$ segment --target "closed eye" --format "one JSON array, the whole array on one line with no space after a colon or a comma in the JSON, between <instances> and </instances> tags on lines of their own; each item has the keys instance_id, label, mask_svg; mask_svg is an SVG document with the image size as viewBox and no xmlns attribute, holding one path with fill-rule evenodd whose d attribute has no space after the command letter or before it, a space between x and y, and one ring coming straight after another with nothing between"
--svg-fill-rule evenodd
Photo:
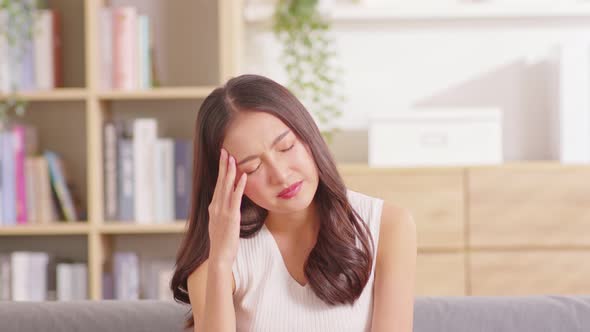
<instances>
[{"instance_id":1,"label":"closed eye","mask_svg":"<svg viewBox=\"0 0 590 332\"><path fill-rule=\"evenodd\" d=\"M246 174L250 175L255 172L260 168L261 164L259 164L255 169L249 172L246 172ZM295 143L294 143L289 147L285 149L279 151L283 152L286 152L290 150L294 147Z\"/></svg>"},{"instance_id":2,"label":"closed eye","mask_svg":"<svg viewBox=\"0 0 590 332\"><path fill-rule=\"evenodd\" d=\"M246 174L250 175L255 172L259 169L261 164L259 164L255 169L249 172L246 172Z\"/></svg>"},{"instance_id":3,"label":"closed eye","mask_svg":"<svg viewBox=\"0 0 590 332\"><path fill-rule=\"evenodd\" d=\"M291 150L294 146L296 144L292 144L289 148L281 150L279 151L284 152Z\"/></svg>"}]
</instances>

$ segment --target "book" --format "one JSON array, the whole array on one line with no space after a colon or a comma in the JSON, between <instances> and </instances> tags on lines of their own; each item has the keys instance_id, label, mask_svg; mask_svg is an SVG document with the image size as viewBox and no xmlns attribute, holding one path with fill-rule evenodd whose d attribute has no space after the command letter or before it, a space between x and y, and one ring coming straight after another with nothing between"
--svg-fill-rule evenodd
<instances>
[{"instance_id":1,"label":"book","mask_svg":"<svg viewBox=\"0 0 590 332\"><path fill-rule=\"evenodd\" d=\"M61 85L61 54L60 21L59 16L57 11L50 9L44 9L37 12L37 17L33 42L34 52L35 84L37 88L43 90L53 89Z\"/></svg>"},{"instance_id":2,"label":"book","mask_svg":"<svg viewBox=\"0 0 590 332\"><path fill-rule=\"evenodd\" d=\"M15 179L16 177L14 159L14 142L13 144L14 136L9 127L4 127L0 134L0 139L2 147L2 196L2 210L3 214L2 217L3 225L16 225L16 200L15 193L16 183Z\"/></svg>"},{"instance_id":3,"label":"book","mask_svg":"<svg viewBox=\"0 0 590 332\"><path fill-rule=\"evenodd\" d=\"M122 221L134 221L135 217L135 196L134 191L135 187L134 174L134 165L133 142L131 138L121 138L118 142L118 154L117 167L120 175L120 179L118 182L118 191L119 195L118 199L119 207L119 214L118 219Z\"/></svg>"},{"instance_id":4,"label":"book","mask_svg":"<svg viewBox=\"0 0 590 332\"><path fill-rule=\"evenodd\" d=\"M168 223L174 220L174 183L173 179L174 161L174 140L167 138L159 138L156 142L156 151L154 191L155 197L155 221L158 223Z\"/></svg>"},{"instance_id":5,"label":"book","mask_svg":"<svg viewBox=\"0 0 590 332\"><path fill-rule=\"evenodd\" d=\"M139 299L139 262L137 254L133 252L115 252L113 261L114 267L113 266L114 283L114 295L116 300L135 300Z\"/></svg>"},{"instance_id":6,"label":"book","mask_svg":"<svg viewBox=\"0 0 590 332\"><path fill-rule=\"evenodd\" d=\"M2 92L6 93L12 91L12 79L10 61L10 50L7 38L4 34L0 34L0 93ZM6 11L0 10L0 31L7 31L8 27L8 14Z\"/></svg>"},{"instance_id":7,"label":"book","mask_svg":"<svg viewBox=\"0 0 590 332\"><path fill-rule=\"evenodd\" d=\"M119 89L130 90L137 89L138 85L137 72L137 22L137 8L129 6L122 6L112 8L113 22L113 85L115 89Z\"/></svg>"},{"instance_id":8,"label":"book","mask_svg":"<svg viewBox=\"0 0 590 332\"><path fill-rule=\"evenodd\" d=\"M103 136L103 145L104 149L103 158L103 163L104 167L103 171L104 175L104 216L105 220L116 220L119 214L118 197L118 183L117 154L117 137L116 126L114 122L109 122L104 125Z\"/></svg>"},{"instance_id":9,"label":"book","mask_svg":"<svg viewBox=\"0 0 590 332\"><path fill-rule=\"evenodd\" d=\"M52 187L56 195L62 213L67 221L74 221L78 220L77 212L73 202L72 196L67 185L63 164L60 157L55 153L51 151L45 151L44 155L47 161L49 168L50 179Z\"/></svg>"},{"instance_id":10,"label":"book","mask_svg":"<svg viewBox=\"0 0 590 332\"><path fill-rule=\"evenodd\" d=\"M17 223L22 224L26 223L28 219L27 217L26 198L26 190L25 165L25 128L20 125L16 125L12 128L13 140L13 152L15 176L15 192L16 214L16 219Z\"/></svg>"},{"instance_id":11,"label":"book","mask_svg":"<svg viewBox=\"0 0 590 332\"><path fill-rule=\"evenodd\" d=\"M139 88L143 89L147 89L152 86L151 81L151 65L150 42L149 17L145 15L139 15L138 18L138 84Z\"/></svg>"},{"instance_id":12,"label":"book","mask_svg":"<svg viewBox=\"0 0 590 332\"><path fill-rule=\"evenodd\" d=\"M100 28L100 45L101 43L100 52L100 74L101 88L105 90L109 90L113 88L113 14L111 8L105 7L100 9L100 16L99 20Z\"/></svg>"},{"instance_id":13,"label":"book","mask_svg":"<svg viewBox=\"0 0 590 332\"><path fill-rule=\"evenodd\" d=\"M191 193L190 191L192 187L191 183L192 179L192 145L190 140L176 140L174 148L175 168L174 172L175 190L174 196L175 206L175 220L186 220L188 217Z\"/></svg>"},{"instance_id":14,"label":"book","mask_svg":"<svg viewBox=\"0 0 590 332\"><path fill-rule=\"evenodd\" d=\"M154 185L155 177L154 165L156 161L155 156L155 150L157 138L157 123L156 119L150 118L135 119L133 126L133 133L134 179L134 188L135 200L134 204L135 218L136 222L141 223L150 223L154 221L155 217Z\"/></svg>"}]
</instances>

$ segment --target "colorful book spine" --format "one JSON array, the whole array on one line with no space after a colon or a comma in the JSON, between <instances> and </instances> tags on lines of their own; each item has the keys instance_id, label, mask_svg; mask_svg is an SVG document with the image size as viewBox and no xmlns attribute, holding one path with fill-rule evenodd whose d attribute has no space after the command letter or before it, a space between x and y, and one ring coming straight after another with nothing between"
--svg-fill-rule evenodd
<instances>
[{"instance_id":1,"label":"colorful book spine","mask_svg":"<svg viewBox=\"0 0 590 332\"><path fill-rule=\"evenodd\" d=\"M3 142L4 136L2 135L3 131L3 124L0 124L0 226L7 224L4 220L4 193L5 189L4 178L4 156L3 152L4 148L4 144Z\"/></svg>"},{"instance_id":2,"label":"colorful book spine","mask_svg":"<svg viewBox=\"0 0 590 332\"><path fill-rule=\"evenodd\" d=\"M185 220L188 218L191 190L192 166L192 145L190 141L186 140L176 140L174 147L175 168L174 173L174 180L175 194L174 198L175 202L175 220Z\"/></svg>"},{"instance_id":3,"label":"colorful book spine","mask_svg":"<svg viewBox=\"0 0 590 332\"><path fill-rule=\"evenodd\" d=\"M39 185L36 178L35 169L35 162L36 162L34 157L25 157L25 171L26 193L26 200L27 222L33 222L37 223L39 219L38 216L39 209L38 204L37 197Z\"/></svg>"},{"instance_id":4,"label":"colorful book spine","mask_svg":"<svg viewBox=\"0 0 590 332\"><path fill-rule=\"evenodd\" d=\"M59 204L66 219L66 221L75 221L78 219L71 195L66 182L60 158L55 153L47 150L44 155L48 163L51 181L51 183L56 194Z\"/></svg>"},{"instance_id":5,"label":"colorful book spine","mask_svg":"<svg viewBox=\"0 0 590 332\"><path fill-rule=\"evenodd\" d=\"M162 138L157 140L156 150L155 177L155 188L154 192L156 196L155 199L156 216L155 220L159 223L168 223L174 219L174 211L173 207L174 203L173 172L174 167L173 148L173 140L168 138Z\"/></svg>"},{"instance_id":6,"label":"colorful book spine","mask_svg":"<svg viewBox=\"0 0 590 332\"><path fill-rule=\"evenodd\" d=\"M134 221L135 216L134 209L134 166L133 143L132 139L128 138L123 138L118 141L118 156L117 161L118 167L118 171L120 175L120 181L118 181L119 201L119 220L124 221Z\"/></svg>"},{"instance_id":7,"label":"colorful book spine","mask_svg":"<svg viewBox=\"0 0 590 332\"><path fill-rule=\"evenodd\" d=\"M150 45L149 17L145 15L140 15L138 18L138 48L139 64L138 68L139 78L139 87L143 89L147 89L151 87L151 68Z\"/></svg>"},{"instance_id":8,"label":"colorful book spine","mask_svg":"<svg viewBox=\"0 0 590 332\"><path fill-rule=\"evenodd\" d=\"M3 194L2 199L3 203L2 216L4 225L12 225L16 224L16 219L15 178L14 156L13 133L8 129L4 129L0 135L2 136L2 176Z\"/></svg>"},{"instance_id":9,"label":"colorful book spine","mask_svg":"<svg viewBox=\"0 0 590 332\"><path fill-rule=\"evenodd\" d=\"M114 67L113 80L113 84L116 89L132 90L137 88L137 43L137 12L135 7L115 7L113 10L113 36L114 40L113 55L113 63Z\"/></svg>"},{"instance_id":10,"label":"colorful book spine","mask_svg":"<svg viewBox=\"0 0 590 332\"><path fill-rule=\"evenodd\" d=\"M24 150L25 142L25 128L20 125L15 125L12 130L13 137L15 174L16 206L16 221L20 224L24 224L28 221L27 214L27 209L26 205L27 200L25 170L25 154Z\"/></svg>"},{"instance_id":11,"label":"colorful book spine","mask_svg":"<svg viewBox=\"0 0 590 332\"><path fill-rule=\"evenodd\" d=\"M110 122L105 124L104 129L104 163L103 161L104 169L104 218L107 220L115 220L118 216L118 212L117 183L118 181L116 159L117 153L116 149L117 143L117 136L115 123Z\"/></svg>"},{"instance_id":12,"label":"colorful book spine","mask_svg":"<svg viewBox=\"0 0 590 332\"><path fill-rule=\"evenodd\" d=\"M100 40L101 44L100 53L100 64L101 68L100 72L101 88L105 90L109 90L113 88L113 14L111 8L101 8L100 15Z\"/></svg>"}]
</instances>

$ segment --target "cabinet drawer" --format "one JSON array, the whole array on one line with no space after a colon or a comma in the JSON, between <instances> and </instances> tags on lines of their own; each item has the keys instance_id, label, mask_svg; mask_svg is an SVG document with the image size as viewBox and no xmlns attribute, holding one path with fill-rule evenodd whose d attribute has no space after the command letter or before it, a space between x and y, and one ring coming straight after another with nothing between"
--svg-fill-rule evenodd
<instances>
[{"instance_id":1,"label":"cabinet drawer","mask_svg":"<svg viewBox=\"0 0 590 332\"><path fill-rule=\"evenodd\" d=\"M434 170L416 170L406 171L391 169L354 169L340 168L346 186L350 189L383 199L388 202L408 209L413 215L417 228L417 234L418 248L463 248L465 244L464 227L464 198L463 173L460 169Z\"/></svg>"},{"instance_id":2,"label":"cabinet drawer","mask_svg":"<svg viewBox=\"0 0 590 332\"><path fill-rule=\"evenodd\" d=\"M557 246L590 245L590 182L590 167L561 166L555 167L531 167L520 166L499 168L487 167L469 169L468 174L469 218L470 242L472 246Z\"/></svg>"},{"instance_id":3,"label":"cabinet drawer","mask_svg":"<svg viewBox=\"0 0 590 332\"><path fill-rule=\"evenodd\" d=\"M416 275L416 295L423 296L461 296L466 295L465 270L465 258L464 253L419 253L417 258Z\"/></svg>"},{"instance_id":4,"label":"cabinet drawer","mask_svg":"<svg viewBox=\"0 0 590 332\"><path fill-rule=\"evenodd\" d=\"M590 259L590 251L548 251L514 251L492 252L472 252L470 258L472 295L485 296L505 295L507 296L553 294L590 294L590 267L587 263Z\"/></svg>"}]
</instances>

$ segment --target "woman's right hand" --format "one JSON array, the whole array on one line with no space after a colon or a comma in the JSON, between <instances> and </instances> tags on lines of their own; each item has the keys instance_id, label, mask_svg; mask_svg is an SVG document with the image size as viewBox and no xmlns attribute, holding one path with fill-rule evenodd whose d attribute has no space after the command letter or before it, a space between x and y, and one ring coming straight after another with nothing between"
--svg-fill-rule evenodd
<instances>
[{"instance_id":1,"label":"woman's right hand","mask_svg":"<svg viewBox=\"0 0 590 332\"><path fill-rule=\"evenodd\" d=\"M219 163L219 172L212 200L208 208L209 216L209 235L210 243L209 264L213 263L228 267L231 267L237 254L239 240L241 215L240 208L243 194L247 178L247 174L243 173L234 189L234 184L236 180L236 170L235 159L222 148Z\"/></svg>"}]
</instances>

